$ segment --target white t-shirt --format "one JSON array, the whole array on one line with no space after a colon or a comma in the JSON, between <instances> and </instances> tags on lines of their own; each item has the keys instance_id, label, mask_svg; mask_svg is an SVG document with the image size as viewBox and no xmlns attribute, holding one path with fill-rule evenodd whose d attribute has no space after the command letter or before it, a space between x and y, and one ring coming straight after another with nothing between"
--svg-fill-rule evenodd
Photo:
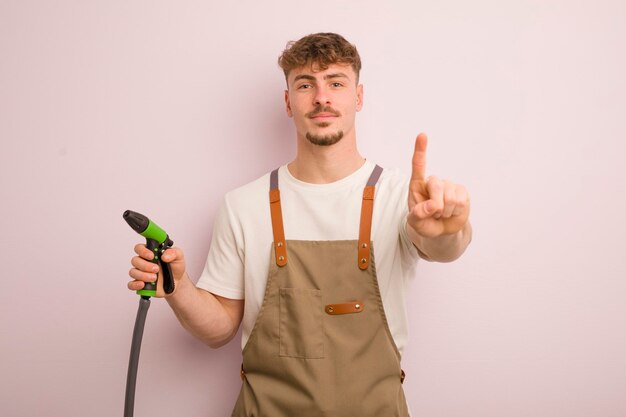
<instances>
[{"instance_id":1,"label":"white t-shirt","mask_svg":"<svg viewBox=\"0 0 626 417\"><path fill-rule=\"evenodd\" d=\"M269 268L273 238L269 199L269 173L254 181L227 193L214 224L212 241L205 268L197 284L198 287L225 298L245 299L242 335L242 348L245 346L263 302ZM401 353L407 341L407 321L405 296L409 282L414 275L418 253L406 234L406 223L409 178L397 171L384 169L376 186L372 226L372 236L377 277L387 320L396 345ZM311 184L300 181L292 176L285 165L279 169L279 185L286 240L358 240L361 207L363 190L375 164L367 160L362 167L347 177L329 184Z\"/></svg>"}]
</instances>

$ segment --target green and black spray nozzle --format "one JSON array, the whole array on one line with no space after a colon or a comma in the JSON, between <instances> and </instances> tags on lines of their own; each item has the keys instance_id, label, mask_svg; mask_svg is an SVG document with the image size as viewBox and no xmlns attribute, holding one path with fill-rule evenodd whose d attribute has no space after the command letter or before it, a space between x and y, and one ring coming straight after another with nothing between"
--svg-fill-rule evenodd
<instances>
[{"instance_id":1,"label":"green and black spray nozzle","mask_svg":"<svg viewBox=\"0 0 626 417\"><path fill-rule=\"evenodd\" d=\"M147 217L139 213L127 210L123 213L123 217L130 227L138 233L146 238L146 247L154 252L154 257L151 262L159 264L162 272L163 280L163 287L166 294L171 294L174 290L174 283L170 265L161 260L162 253L173 245L173 241L169 237L165 231ZM137 294L147 297L151 297L156 295L157 282L153 283L146 283L144 288L137 291Z\"/></svg>"}]
</instances>

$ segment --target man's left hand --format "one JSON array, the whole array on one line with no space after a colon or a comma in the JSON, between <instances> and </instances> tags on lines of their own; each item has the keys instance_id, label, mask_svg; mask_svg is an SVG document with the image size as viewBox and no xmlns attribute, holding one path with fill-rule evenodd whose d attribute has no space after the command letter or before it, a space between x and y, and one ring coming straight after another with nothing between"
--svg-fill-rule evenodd
<instances>
[{"instance_id":1,"label":"man's left hand","mask_svg":"<svg viewBox=\"0 0 626 417\"><path fill-rule=\"evenodd\" d=\"M420 133L416 139L412 163L412 173L409 187L408 206L409 211L407 219L408 226L421 237L430 238L454 234L462 230L468 221L470 204L469 196L465 187L447 180L442 180L434 176L425 177L427 138L426 133Z\"/></svg>"}]
</instances>

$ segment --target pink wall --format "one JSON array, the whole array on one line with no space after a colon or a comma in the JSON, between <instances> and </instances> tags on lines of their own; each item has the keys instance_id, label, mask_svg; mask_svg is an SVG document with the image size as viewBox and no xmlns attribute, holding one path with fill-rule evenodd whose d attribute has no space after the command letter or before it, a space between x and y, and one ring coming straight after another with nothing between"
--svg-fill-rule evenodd
<instances>
[{"instance_id":1,"label":"pink wall","mask_svg":"<svg viewBox=\"0 0 626 417\"><path fill-rule=\"evenodd\" d=\"M300 3L296 2L30 1L0 2L0 212L2 283L0 290L0 415L11 417L52 416L113 416L122 414L125 377L137 296L125 289L133 244L140 241L120 218L127 208L151 214L186 251L191 275L198 277L209 246L212 220L223 193L292 158L295 134L282 106L283 79L275 60L287 41L315 31L339 31L359 46L364 62L365 107L357 120L362 153L386 167L399 167L408 172L414 136L423 129L431 138L428 172L464 183L472 194L475 240L465 256L455 264L421 264L410 294L411 342L404 359L407 392L414 415L434 417L622 417L626 415L626 262L624 238L626 231L626 116L626 4L622 1L440 1ZM140 365L135 416L228 416L239 386L239 340L215 352L186 335L162 300L154 300L148 317Z\"/></svg>"}]
</instances>

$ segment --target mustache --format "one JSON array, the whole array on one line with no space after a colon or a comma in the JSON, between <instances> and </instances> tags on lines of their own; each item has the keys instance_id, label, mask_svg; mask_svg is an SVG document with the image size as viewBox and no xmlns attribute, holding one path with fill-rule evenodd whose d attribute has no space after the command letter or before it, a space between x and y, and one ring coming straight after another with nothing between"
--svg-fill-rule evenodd
<instances>
[{"instance_id":1,"label":"mustache","mask_svg":"<svg viewBox=\"0 0 626 417\"><path fill-rule=\"evenodd\" d=\"M337 117L341 116L340 112L330 107L326 107L318 106L312 111L304 115L309 118L310 118L314 117L320 113L328 113L332 114Z\"/></svg>"}]
</instances>

